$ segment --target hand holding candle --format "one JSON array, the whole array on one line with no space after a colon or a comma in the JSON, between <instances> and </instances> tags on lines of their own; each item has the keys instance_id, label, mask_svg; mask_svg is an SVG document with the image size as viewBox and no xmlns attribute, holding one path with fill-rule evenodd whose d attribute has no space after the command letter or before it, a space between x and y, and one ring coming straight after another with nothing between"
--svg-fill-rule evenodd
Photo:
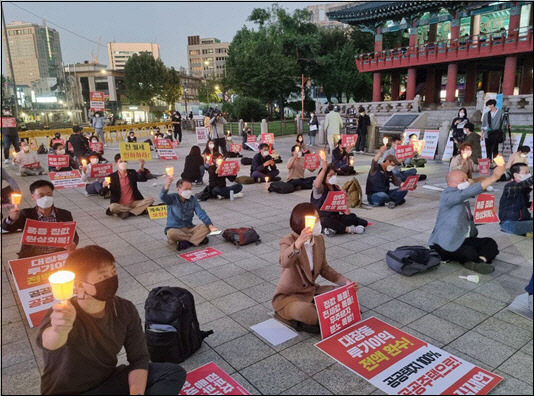
<instances>
[{"instance_id":1,"label":"hand holding candle","mask_svg":"<svg viewBox=\"0 0 534 400\"><path fill-rule=\"evenodd\" d=\"M388 141L388 139L389 138L385 137L383 139L383 145L387 145Z\"/></svg>"},{"instance_id":2,"label":"hand holding candle","mask_svg":"<svg viewBox=\"0 0 534 400\"><path fill-rule=\"evenodd\" d=\"M85 167L87 166L87 160L83 159L80 161L82 162L82 166Z\"/></svg>"},{"instance_id":3,"label":"hand holding candle","mask_svg":"<svg viewBox=\"0 0 534 400\"><path fill-rule=\"evenodd\" d=\"M173 176L174 174L174 169L173 167L170 167L166 168L167 177L168 176Z\"/></svg>"},{"instance_id":4,"label":"hand holding candle","mask_svg":"<svg viewBox=\"0 0 534 400\"><path fill-rule=\"evenodd\" d=\"M326 154L324 150L320 150L319 155L320 153L320 157L323 161L326 160Z\"/></svg>"},{"instance_id":5,"label":"hand holding candle","mask_svg":"<svg viewBox=\"0 0 534 400\"><path fill-rule=\"evenodd\" d=\"M217 167L220 167L223 161L220 157L219 159L216 160Z\"/></svg>"},{"instance_id":6,"label":"hand holding candle","mask_svg":"<svg viewBox=\"0 0 534 400\"><path fill-rule=\"evenodd\" d=\"M15 160L16 159L17 153L18 152L14 151L12 152L13 160Z\"/></svg>"},{"instance_id":7,"label":"hand holding candle","mask_svg":"<svg viewBox=\"0 0 534 400\"><path fill-rule=\"evenodd\" d=\"M504 159L502 155L497 155L494 159L495 164L498 166L504 166L505 164L505 163Z\"/></svg>"},{"instance_id":8,"label":"hand holding candle","mask_svg":"<svg viewBox=\"0 0 534 400\"><path fill-rule=\"evenodd\" d=\"M305 228L309 228L313 230L314 227L316 222L316 216L305 216Z\"/></svg>"},{"instance_id":9,"label":"hand holding candle","mask_svg":"<svg viewBox=\"0 0 534 400\"><path fill-rule=\"evenodd\" d=\"M66 304L69 299L73 297L74 286L74 282L75 274L70 271L58 271L49 276L49 280L54 298L59 301L63 304Z\"/></svg>"},{"instance_id":10,"label":"hand holding candle","mask_svg":"<svg viewBox=\"0 0 534 400\"><path fill-rule=\"evenodd\" d=\"M22 195L19 193L12 193L11 196L11 203L16 207L14 208L18 209L18 205L21 203L21 199Z\"/></svg>"}]
</instances>

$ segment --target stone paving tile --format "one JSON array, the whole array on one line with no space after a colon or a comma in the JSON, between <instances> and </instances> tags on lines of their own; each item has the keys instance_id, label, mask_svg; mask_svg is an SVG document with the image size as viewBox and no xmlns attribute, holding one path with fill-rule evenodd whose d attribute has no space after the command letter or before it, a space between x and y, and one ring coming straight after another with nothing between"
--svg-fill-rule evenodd
<instances>
[{"instance_id":1,"label":"stone paving tile","mask_svg":"<svg viewBox=\"0 0 534 400\"><path fill-rule=\"evenodd\" d=\"M273 297L276 287L275 285L269 282L264 282L260 284L242 290L242 292L251 298L258 302L270 301Z\"/></svg>"},{"instance_id":2,"label":"stone paving tile","mask_svg":"<svg viewBox=\"0 0 534 400\"><path fill-rule=\"evenodd\" d=\"M279 394L281 395L294 396L319 396L323 395L326 396L334 394L328 390L323 386L316 381L310 378L301 382L297 384L291 388Z\"/></svg>"},{"instance_id":3,"label":"stone paving tile","mask_svg":"<svg viewBox=\"0 0 534 400\"><path fill-rule=\"evenodd\" d=\"M232 314L230 314L230 317L247 329L254 325L264 321L272 317L273 312L271 306L267 307L262 304L258 304L256 305L242 310Z\"/></svg>"},{"instance_id":4,"label":"stone paving tile","mask_svg":"<svg viewBox=\"0 0 534 400\"><path fill-rule=\"evenodd\" d=\"M196 305L197 317L201 326L206 323L216 320L226 315L220 310L208 301Z\"/></svg>"},{"instance_id":5,"label":"stone paving tile","mask_svg":"<svg viewBox=\"0 0 534 400\"><path fill-rule=\"evenodd\" d=\"M227 342L231 340L244 335L250 332L228 316L221 318L202 325L201 329L207 331L212 330L215 332L209 336L205 340L205 342L212 347L214 347Z\"/></svg>"},{"instance_id":6,"label":"stone paving tile","mask_svg":"<svg viewBox=\"0 0 534 400\"><path fill-rule=\"evenodd\" d=\"M454 303L460 304L464 306L486 314L488 315L492 315L498 312L507 306L507 304L498 300L483 295L475 292L470 292L454 300Z\"/></svg>"},{"instance_id":7,"label":"stone paving tile","mask_svg":"<svg viewBox=\"0 0 534 400\"><path fill-rule=\"evenodd\" d=\"M2 396L19 395L29 396L40 395L40 374L35 361L30 359L10 366L4 366L2 363L2 375L1 373L2 388L1 392Z\"/></svg>"},{"instance_id":8,"label":"stone paving tile","mask_svg":"<svg viewBox=\"0 0 534 400\"><path fill-rule=\"evenodd\" d=\"M447 344L464 334L467 330L467 329L441 319L434 315L429 314L407 325L415 330L435 339L445 344Z\"/></svg>"},{"instance_id":9,"label":"stone paving tile","mask_svg":"<svg viewBox=\"0 0 534 400\"><path fill-rule=\"evenodd\" d=\"M241 274L237 275L224 279L225 282L229 284L235 288L239 290L243 290L251 287L252 286L258 285L265 282L263 279L254 274L249 272L246 272Z\"/></svg>"},{"instance_id":10,"label":"stone paving tile","mask_svg":"<svg viewBox=\"0 0 534 400\"><path fill-rule=\"evenodd\" d=\"M521 351L532 356L533 354L533 343L532 338L526 345L521 348Z\"/></svg>"},{"instance_id":11,"label":"stone paving tile","mask_svg":"<svg viewBox=\"0 0 534 400\"><path fill-rule=\"evenodd\" d=\"M490 338L517 349L521 348L522 346L526 346L527 343L532 340L532 330L526 330L515 326L514 329L510 329L510 325L502 320L493 317L486 320L474 328L473 331Z\"/></svg>"},{"instance_id":12,"label":"stone paving tile","mask_svg":"<svg viewBox=\"0 0 534 400\"><path fill-rule=\"evenodd\" d=\"M309 338L280 352L281 355L307 374L311 376L335 363L335 360L318 349L314 347L320 338Z\"/></svg>"},{"instance_id":13,"label":"stone paving tile","mask_svg":"<svg viewBox=\"0 0 534 400\"><path fill-rule=\"evenodd\" d=\"M220 297L216 301L212 301L213 304L227 314L235 313L236 312L253 306L257 304L253 299L244 294L240 292L236 292Z\"/></svg>"},{"instance_id":14,"label":"stone paving tile","mask_svg":"<svg viewBox=\"0 0 534 400\"><path fill-rule=\"evenodd\" d=\"M254 396L260 396L261 394L253 385L240 374L237 371L229 375L234 379L250 393Z\"/></svg>"},{"instance_id":15,"label":"stone paving tile","mask_svg":"<svg viewBox=\"0 0 534 400\"><path fill-rule=\"evenodd\" d=\"M406 325L426 315L425 311L419 309L395 299L387 303L385 303L373 309L373 312L377 312L401 324L402 325Z\"/></svg>"},{"instance_id":16,"label":"stone paving tile","mask_svg":"<svg viewBox=\"0 0 534 400\"><path fill-rule=\"evenodd\" d=\"M6 344L2 343L2 368L9 367L19 363L31 360L34 356L29 342L27 337L23 337L21 340L11 342Z\"/></svg>"},{"instance_id":17,"label":"stone paving tile","mask_svg":"<svg viewBox=\"0 0 534 400\"><path fill-rule=\"evenodd\" d=\"M498 367L502 363L512 356L515 351L513 348L502 344L496 341L481 335L473 331L469 331L460 337L451 342L445 349L450 348L449 352L454 352L454 349L464 353L494 368Z\"/></svg>"},{"instance_id":18,"label":"stone paving tile","mask_svg":"<svg viewBox=\"0 0 534 400\"><path fill-rule=\"evenodd\" d=\"M198 352L194 354L189 358L180 364L185 370L189 372L206 364L212 361L216 363L222 369L229 374L235 372L235 369L229 364L213 349L208 348L202 352Z\"/></svg>"},{"instance_id":19,"label":"stone paving tile","mask_svg":"<svg viewBox=\"0 0 534 400\"><path fill-rule=\"evenodd\" d=\"M314 375L313 379L322 385L328 390L337 395L345 395L349 396L356 395L367 395L375 391L376 387L338 363L335 364Z\"/></svg>"},{"instance_id":20,"label":"stone paving tile","mask_svg":"<svg viewBox=\"0 0 534 400\"><path fill-rule=\"evenodd\" d=\"M531 385L533 384L533 375L530 370L533 364L533 356L522 352L517 352L502 364L499 366L499 370L505 371L505 373Z\"/></svg>"},{"instance_id":21,"label":"stone paving tile","mask_svg":"<svg viewBox=\"0 0 534 400\"><path fill-rule=\"evenodd\" d=\"M275 354L275 351L272 349L253 334L249 332L249 334L239 337L221 345L215 347L215 351L220 355L231 365L239 371L248 366ZM254 382L250 382L257 387ZM249 378L245 375L244 375L247 379Z\"/></svg>"},{"instance_id":22,"label":"stone paving tile","mask_svg":"<svg viewBox=\"0 0 534 400\"><path fill-rule=\"evenodd\" d=\"M503 377L503 381L500 382L488 395L501 396L523 396L528 395L532 396L534 393L533 386L506 374L498 369L492 372L496 374Z\"/></svg>"},{"instance_id":23,"label":"stone paving tile","mask_svg":"<svg viewBox=\"0 0 534 400\"><path fill-rule=\"evenodd\" d=\"M416 289L403 295L397 298L400 300L415 307L428 312L431 312L447 303L447 300L436 296L433 296L427 292L420 289Z\"/></svg>"},{"instance_id":24,"label":"stone paving tile","mask_svg":"<svg viewBox=\"0 0 534 400\"><path fill-rule=\"evenodd\" d=\"M451 322L468 329L471 329L482 322L488 318L486 314L476 311L470 308L459 305L455 303L449 303L438 309L433 311L432 314L447 321Z\"/></svg>"},{"instance_id":25,"label":"stone paving tile","mask_svg":"<svg viewBox=\"0 0 534 400\"><path fill-rule=\"evenodd\" d=\"M237 290L223 281L216 281L203 286L196 287L196 292L200 294L203 297L208 300L212 300L226 295L232 293Z\"/></svg>"}]
</instances>

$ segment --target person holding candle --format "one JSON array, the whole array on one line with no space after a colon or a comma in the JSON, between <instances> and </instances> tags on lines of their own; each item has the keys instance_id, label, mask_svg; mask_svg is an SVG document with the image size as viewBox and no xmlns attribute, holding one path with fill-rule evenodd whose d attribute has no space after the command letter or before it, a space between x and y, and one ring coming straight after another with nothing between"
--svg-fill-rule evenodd
<instances>
[{"instance_id":1,"label":"person holding candle","mask_svg":"<svg viewBox=\"0 0 534 400\"><path fill-rule=\"evenodd\" d=\"M465 134L465 138L463 142L465 144L470 144L472 151L471 158L474 164L478 166L478 160L482 158L481 141L481 136L473 130L475 130L474 124L470 123L466 123L463 129Z\"/></svg>"},{"instance_id":2,"label":"person holding candle","mask_svg":"<svg viewBox=\"0 0 534 400\"><path fill-rule=\"evenodd\" d=\"M236 183L228 187L226 185L226 178L231 182L235 182L237 176L218 176L223 159L222 155L218 153L214 153L215 164L208 168L209 180L208 190L211 197L215 197L220 200L230 198L230 192L233 191L235 198L243 197L242 191L243 187L240 183Z\"/></svg>"},{"instance_id":3,"label":"person holding candle","mask_svg":"<svg viewBox=\"0 0 534 400\"><path fill-rule=\"evenodd\" d=\"M121 160L120 154L116 154L114 158L118 170L109 175L111 179L109 186L111 191L110 200L110 206L106 211L106 215L117 215L123 219L127 218L132 215L138 216L147 213L147 208L153 204L154 199L150 197L144 198L137 187L137 183L147 181L147 174L144 165L144 160L139 160L140 166L139 172L132 169L128 169L128 162ZM103 187L108 187L108 183L104 181Z\"/></svg>"},{"instance_id":4,"label":"person holding candle","mask_svg":"<svg viewBox=\"0 0 534 400\"><path fill-rule=\"evenodd\" d=\"M403 182L410 176L417 175L417 171L414 167L403 171L401 169L402 163L399 162L399 164L395 164L392 170L393 175L394 175ZM385 150L383 153L383 163L386 158L391 156L396 159L396 152L397 146L402 145L402 139L398 136L394 136L390 138L390 148ZM425 180L427 176L421 173L419 179L421 181Z\"/></svg>"},{"instance_id":5,"label":"person holding candle","mask_svg":"<svg viewBox=\"0 0 534 400\"><path fill-rule=\"evenodd\" d=\"M14 161L19 167L19 172L21 176L32 176L46 174L45 170L40 164L35 152L31 151L29 145L25 140L21 144L21 151L17 155Z\"/></svg>"},{"instance_id":6,"label":"person holding candle","mask_svg":"<svg viewBox=\"0 0 534 400\"><path fill-rule=\"evenodd\" d=\"M342 144L342 140L338 140L336 148L332 152L332 167L335 171L337 175L343 176L348 175L352 175L357 174L353 167L350 163L350 159L349 154L346 149Z\"/></svg>"},{"instance_id":7,"label":"person holding candle","mask_svg":"<svg viewBox=\"0 0 534 400\"><path fill-rule=\"evenodd\" d=\"M48 166L49 172L53 172L68 171L75 170L79 168L78 164L71 155L68 155L69 159L69 166L60 168L59 169L53 166ZM52 147L54 156L55 155L65 155L65 145L60 142L56 142Z\"/></svg>"},{"instance_id":8,"label":"person holding candle","mask_svg":"<svg viewBox=\"0 0 534 400\"><path fill-rule=\"evenodd\" d=\"M14 208L11 209L8 216L2 221L2 229L9 232L15 232L19 230L23 230L27 219L37 220L43 222L68 222L73 221L72 215L69 211L55 207L53 194L54 190L54 186L50 181L44 180L39 180L34 182L30 185L31 199L36 203L36 207L22 209ZM18 254L19 258L23 258L63 251L68 250L70 251L75 249L79 240L78 234L75 232L73 243L68 245L64 248L39 245L32 245L22 244Z\"/></svg>"},{"instance_id":9,"label":"person holding candle","mask_svg":"<svg viewBox=\"0 0 534 400\"><path fill-rule=\"evenodd\" d=\"M181 178L195 183L198 187L199 186L203 185L203 178L206 168L204 164L204 160L200 152L200 147L195 145L191 147L190 153L186 157L185 162L184 169L181 175Z\"/></svg>"},{"instance_id":10,"label":"person holding candle","mask_svg":"<svg viewBox=\"0 0 534 400\"><path fill-rule=\"evenodd\" d=\"M208 233L217 231L207 214L201 207L195 196L192 196L192 187L191 182L181 179L176 182L177 194L168 194L170 186L174 179L174 176L167 176L165 184L160 193L160 200L167 205L167 223L165 229L165 235L167 236L169 243L177 245L177 250L181 251L192 246L197 246L208 243ZM195 213L203 223L195 226L192 221Z\"/></svg>"},{"instance_id":11,"label":"person holding candle","mask_svg":"<svg viewBox=\"0 0 534 400\"><path fill-rule=\"evenodd\" d=\"M83 164L80 166L82 181L84 181L86 184L85 188L87 195L91 195L98 194L105 198L109 198L110 192L109 186L104 187L103 184L105 180L102 178L91 178L91 173L93 166L98 164L102 161L100 156L97 152L93 152L88 155L88 163Z\"/></svg>"},{"instance_id":12,"label":"person holding candle","mask_svg":"<svg viewBox=\"0 0 534 400\"><path fill-rule=\"evenodd\" d=\"M477 172L479 169L478 165L474 163L471 157L472 153L472 146L468 143L462 143L459 148L460 153L452 158L450 162L450 171L458 170L462 171L467 174L469 180L473 180L473 172Z\"/></svg>"},{"instance_id":13,"label":"person holding candle","mask_svg":"<svg viewBox=\"0 0 534 400\"><path fill-rule=\"evenodd\" d=\"M415 133L409 136L409 144L411 144L413 149L414 157L406 159L402 162L405 167L411 168L415 167L416 168L424 168L427 162L426 159L419 158L422 148L417 148L416 145L418 138Z\"/></svg>"},{"instance_id":14,"label":"person holding candle","mask_svg":"<svg viewBox=\"0 0 534 400\"><path fill-rule=\"evenodd\" d=\"M313 182L316 177L311 177L305 178L304 158L302 153L299 147L295 145L291 148L292 156L287 164L288 171L288 175L286 181L291 184L297 189L311 189L313 186ZM309 171L314 173L315 169Z\"/></svg>"},{"instance_id":15,"label":"person holding candle","mask_svg":"<svg viewBox=\"0 0 534 400\"><path fill-rule=\"evenodd\" d=\"M2 180L7 182L8 186L2 187L1 192L1 204L7 204L11 202L11 197L10 197L12 193L20 193L20 189L16 181L8 174L6 170L2 166L1 174Z\"/></svg>"},{"instance_id":16,"label":"person holding candle","mask_svg":"<svg viewBox=\"0 0 534 400\"><path fill-rule=\"evenodd\" d=\"M513 180L505 185L499 204L499 218L501 231L508 233L519 235L528 235L532 236L533 228L533 223L532 216L529 210L530 204L530 193L532 192L533 180L529 167L526 163L516 163L511 166L510 171Z\"/></svg>"},{"instance_id":17,"label":"person holding candle","mask_svg":"<svg viewBox=\"0 0 534 400\"><path fill-rule=\"evenodd\" d=\"M269 146L266 142L259 145L259 151L253 158L251 166L250 173L251 177L255 179L258 183L266 181L266 177L268 177L270 182L282 180L278 176L280 171L276 167L273 157L269 153Z\"/></svg>"},{"instance_id":18,"label":"person holding candle","mask_svg":"<svg viewBox=\"0 0 534 400\"><path fill-rule=\"evenodd\" d=\"M73 289L76 297L55 305L49 309L40 326L36 342L44 357L44 369L41 378L41 395L92 395L96 396L117 395L178 395L185 381L186 372L180 365L172 363L150 363L148 351L139 313L132 302L116 295L119 285L114 256L107 250L99 246L92 245L78 249L69 254L63 270L74 273ZM118 355L124 346L129 365L118 365Z\"/></svg>"},{"instance_id":19,"label":"person holding candle","mask_svg":"<svg viewBox=\"0 0 534 400\"><path fill-rule=\"evenodd\" d=\"M306 148L302 134L298 134L296 138L295 145L295 146L299 147L299 149L305 156L305 154L309 154L312 152L308 149L306 149Z\"/></svg>"},{"instance_id":20,"label":"person holding candle","mask_svg":"<svg viewBox=\"0 0 534 400\"><path fill-rule=\"evenodd\" d=\"M318 318L316 307L313 303L314 296L327 292L338 287L353 284L358 291L359 285L333 269L326 260L326 251L324 238L321 234L321 219L317 207L309 203L299 203L292 211L290 219L290 226L293 231L280 240L280 253L279 260L281 268L281 273L272 302L275 316L299 331L301 330L312 333L319 333ZM335 284L321 286L316 283L319 276ZM315 216L315 223L311 226L310 216ZM306 219L308 219L310 225L306 226Z\"/></svg>"}]
</instances>

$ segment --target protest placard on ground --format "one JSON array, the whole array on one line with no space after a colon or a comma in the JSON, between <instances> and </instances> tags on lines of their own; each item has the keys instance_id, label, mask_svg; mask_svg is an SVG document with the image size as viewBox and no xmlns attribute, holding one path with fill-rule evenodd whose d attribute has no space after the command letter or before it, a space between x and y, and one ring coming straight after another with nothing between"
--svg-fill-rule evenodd
<instances>
[{"instance_id":1,"label":"protest placard on ground","mask_svg":"<svg viewBox=\"0 0 534 400\"><path fill-rule=\"evenodd\" d=\"M181 258L189 262L196 262L205 259L217 256L222 255L223 253L211 247L206 248L186 253L179 255Z\"/></svg>"},{"instance_id":2,"label":"protest placard on ground","mask_svg":"<svg viewBox=\"0 0 534 400\"><path fill-rule=\"evenodd\" d=\"M85 187L86 183L82 181L80 171L76 170L70 170L72 171L49 172L49 176L56 189L63 189L70 188Z\"/></svg>"},{"instance_id":3,"label":"protest placard on ground","mask_svg":"<svg viewBox=\"0 0 534 400\"><path fill-rule=\"evenodd\" d=\"M208 139L208 137L209 129L205 127L196 127L195 131L196 131L197 144L200 145L204 145L207 143Z\"/></svg>"},{"instance_id":4,"label":"protest placard on ground","mask_svg":"<svg viewBox=\"0 0 534 400\"><path fill-rule=\"evenodd\" d=\"M98 152L103 152L104 150L104 143L102 142L98 142L94 143L90 142L89 145L89 149L90 147L91 151Z\"/></svg>"},{"instance_id":5,"label":"protest placard on ground","mask_svg":"<svg viewBox=\"0 0 534 400\"><path fill-rule=\"evenodd\" d=\"M149 212L149 217L150 219L154 219L167 218L167 205L160 205L156 206L152 206L147 208L148 214Z\"/></svg>"},{"instance_id":6,"label":"protest placard on ground","mask_svg":"<svg viewBox=\"0 0 534 400\"><path fill-rule=\"evenodd\" d=\"M258 140L257 139L255 135L247 135L247 139L246 142L249 143L254 143Z\"/></svg>"},{"instance_id":7,"label":"protest placard on ground","mask_svg":"<svg viewBox=\"0 0 534 400\"><path fill-rule=\"evenodd\" d=\"M69 156L67 155L58 155L48 154L47 159L47 163L49 167L60 168L69 167Z\"/></svg>"},{"instance_id":8,"label":"protest placard on ground","mask_svg":"<svg viewBox=\"0 0 534 400\"><path fill-rule=\"evenodd\" d=\"M495 199L495 195L486 193L482 193L477 196L475 204L474 219L474 223L477 224L494 223L499 222L498 216L495 211L496 206Z\"/></svg>"},{"instance_id":9,"label":"protest placard on ground","mask_svg":"<svg viewBox=\"0 0 534 400\"><path fill-rule=\"evenodd\" d=\"M310 170L314 170L320 167L320 161L321 163L320 156L317 154L306 154L304 157L304 168Z\"/></svg>"},{"instance_id":10,"label":"protest placard on ground","mask_svg":"<svg viewBox=\"0 0 534 400\"><path fill-rule=\"evenodd\" d=\"M192 371L187 374L185 382L179 394L183 396L190 395L251 395L248 391L237 382L213 362L207 364Z\"/></svg>"},{"instance_id":11,"label":"protest placard on ground","mask_svg":"<svg viewBox=\"0 0 534 400\"><path fill-rule=\"evenodd\" d=\"M152 157L149 143L135 143L121 142L119 144L121 159L122 161L141 160L152 160Z\"/></svg>"},{"instance_id":12,"label":"protest placard on ground","mask_svg":"<svg viewBox=\"0 0 534 400\"><path fill-rule=\"evenodd\" d=\"M76 221L62 222L46 222L30 219L26 219L25 225L21 240L21 244L34 245L38 245L63 248L72 243L75 233Z\"/></svg>"},{"instance_id":13,"label":"protest placard on ground","mask_svg":"<svg viewBox=\"0 0 534 400\"><path fill-rule=\"evenodd\" d=\"M361 316L356 292L353 283L314 297L318 315L322 338L324 339L338 332L360 320Z\"/></svg>"},{"instance_id":14,"label":"protest placard on ground","mask_svg":"<svg viewBox=\"0 0 534 400\"><path fill-rule=\"evenodd\" d=\"M321 207L320 211L341 211L343 212L349 210L348 206L346 192L342 191L330 191L328 194L326 199Z\"/></svg>"},{"instance_id":15,"label":"protest placard on ground","mask_svg":"<svg viewBox=\"0 0 534 400\"><path fill-rule=\"evenodd\" d=\"M358 135L341 135L342 145L342 147L349 149L355 146L357 139Z\"/></svg>"},{"instance_id":16,"label":"protest placard on ground","mask_svg":"<svg viewBox=\"0 0 534 400\"><path fill-rule=\"evenodd\" d=\"M25 164L21 166L22 168L31 169L36 169L41 167L39 166L41 166L39 161L36 162L27 164Z\"/></svg>"},{"instance_id":17,"label":"protest placard on ground","mask_svg":"<svg viewBox=\"0 0 534 400\"><path fill-rule=\"evenodd\" d=\"M274 144L275 139L274 138L274 133L262 133L261 136L261 143Z\"/></svg>"},{"instance_id":18,"label":"protest placard on ground","mask_svg":"<svg viewBox=\"0 0 534 400\"><path fill-rule=\"evenodd\" d=\"M177 160L178 158L176 154L174 149L170 148L172 149L157 149L157 151L158 155L161 160Z\"/></svg>"},{"instance_id":19,"label":"protest placard on ground","mask_svg":"<svg viewBox=\"0 0 534 400\"><path fill-rule=\"evenodd\" d=\"M68 255L68 251L54 253L9 261L10 268L13 276L18 295L30 327L39 326L49 308L58 302L54 299L48 279L51 274L63 268Z\"/></svg>"},{"instance_id":20,"label":"protest placard on ground","mask_svg":"<svg viewBox=\"0 0 534 400\"><path fill-rule=\"evenodd\" d=\"M239 171L240 167L238 161L222 161L220 168L219 166L218 176L222 177L225 176L236 176Z\"/></svg>"},{"instance_id":21,"label":"protest placard on ground","mask_svg":"<svg viewBox=\"0 0 534 400\"><path fill-rule=\"evenodd\" d=\"M481 148L481 152L482 158L487 158L487 154L486 141L483 135L482 135L480 139ZM477 134L473 132L472 134Z\"/></svg>"},{"instance_id":22,"label":"protest placard on ground","mask_svg":"<svg viewBox=\"0 0 534 400\"><path fill-rule=\"evenodd\" d=\"M432 130L426 129L424 135L423 139L424 141L424 145L422 150L419 156L424 159L434 159L436 153L439 140L439 130Z\"/></svg>"},{"instance_id":23,"label":"protest placard on ground","mask_svg":"<svg viewBox=\"0 0 534 400\"><path fill-rule=\"evenodd\" d=\"M413 156L413 150L412 146L409 144L407 145L399 145L396 147L395 156L397 160L401 161L407 158L412 158Z\"/></svg>"},{"instance_id":24,"label":"protest placard on ground","mask_svg":"<svg viewBox=\"0 0 534 400\"><path fill-rule=\"evenodd\" d=\"M420 175L413 175L408 177L407 178L404 182L403 182L399 188L399 191L412 191L416 188Z\"/></svg>"},{"instance_id":25,"label":"protest placard on ground","mask_svg":"<svg viewBox=\"0 0 534 400\"><path fill-rule=\"evenodd\" d=\"M479 174L484 175L489 175L490 173L490 162L491 162L488 158L484 158L482 159L478 159Z\"/></svg>"},{"instance_id":26,"label":"protest placard on ground","mask_svg":"<svg viewBox=\"0 0 534 400\"><path fill-rule=\"evenodd\" d=\"M242 149L242 144L237 143L234 143L230 144L230 152L239 153L241 153Z\"/></svg>"},{"instance_id":27,"label":"protest placard on ground","mask_svg":"<svg viewBox=\"0 0 534 400\"><path fill-rule=\"evenodd\" d=\"M113 165L108 163L109 164L92 164L91 167L90 178L101 178L105 177L109 175L113 172Z\"/></svg>"}]
</instances>

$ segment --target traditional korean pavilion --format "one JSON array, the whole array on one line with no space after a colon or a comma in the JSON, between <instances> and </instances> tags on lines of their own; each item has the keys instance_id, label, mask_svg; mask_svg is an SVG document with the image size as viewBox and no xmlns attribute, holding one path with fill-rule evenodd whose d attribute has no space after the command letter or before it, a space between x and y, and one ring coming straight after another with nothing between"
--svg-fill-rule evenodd
<instances>
[{"instance_id":1,"label":"traditional korean pavilion","mask_svg":"<svg viewBox=\"0 0 534 400\"><path fill-rule=\"evenodd\" d=\"M369 1L328 13L329 19L356 26L375 35L374 53L356 55L355 60L359 72L373 72L373 102L380 101L389 96L391 100L413 100L417 93L424 97L424 105L431 106L442 103L442 95L445 88L444 105L455 106L459 103L472 106L476 100L476 91L501 93L505 96L532 94L533 54L533 4L528 1L493 2L487 1L395 1L377 2ZM391 93L383 93L381 83L384 74L391 74ZM390 35L396 43L384 50L383 42L386 35ZM406 89L404 93L399 92L403 81ZM442 89L442 76L446 76L446 83Z\"/></svg>"}]
</instances>

